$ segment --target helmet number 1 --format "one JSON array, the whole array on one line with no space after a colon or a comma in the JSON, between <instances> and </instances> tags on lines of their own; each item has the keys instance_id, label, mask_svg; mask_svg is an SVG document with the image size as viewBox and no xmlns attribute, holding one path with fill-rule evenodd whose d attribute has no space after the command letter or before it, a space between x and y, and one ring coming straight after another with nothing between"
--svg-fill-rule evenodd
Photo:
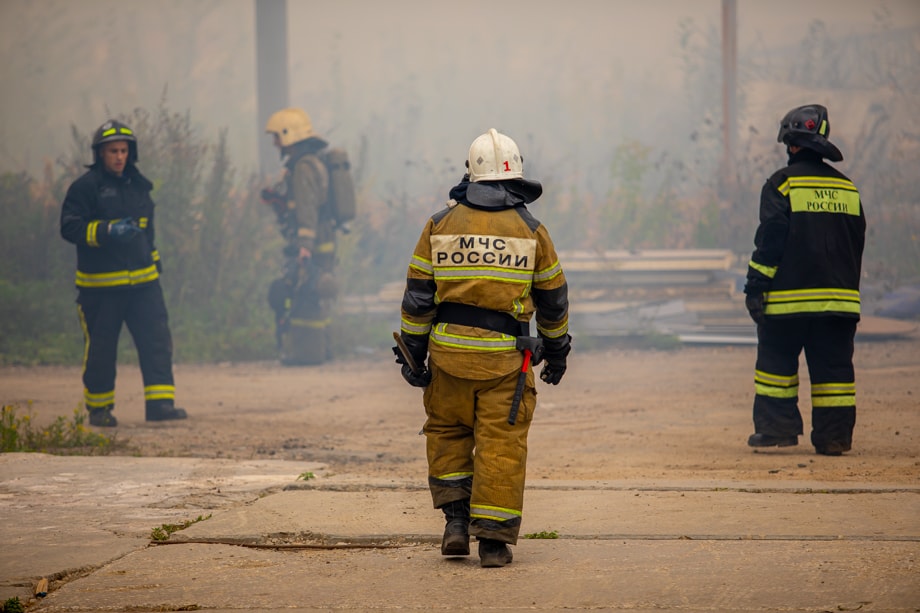
<instances>
[{"instance_id":1,"label":"helmet number 1","mask_svg":"<svg viewBox=\"0 0 920 613\"><path fill-rule=\"evenodd\" d=\"M506 172L510 172L510 168L508 160L504 161L504 169Z\"/></svg>"}]
</instances>

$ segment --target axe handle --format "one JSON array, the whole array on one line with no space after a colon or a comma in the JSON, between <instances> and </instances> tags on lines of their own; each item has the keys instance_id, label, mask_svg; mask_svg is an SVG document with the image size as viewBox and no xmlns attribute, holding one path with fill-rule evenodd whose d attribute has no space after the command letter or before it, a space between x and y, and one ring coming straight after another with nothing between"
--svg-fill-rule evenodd
<instances>
[{"instance_id":1,"label":"axe handle","mask_svg":"<svg viewBox=\"0 0 920 613\"><path fill-rule=\"evenodd\" d=\"M420 369L409 351L407 346L398 332L393 332L393 336L403 358L406 362L412 372L419 375Z\"/></svg>"},{"instance_id":2,"label":"axe handle","mask_svg":"<svg viewBox=\"0 0 920 613\"><path fill-rule=\"evenodd\" d=\"M530 349L523 350L523 363L519 374L515 391L508 419L508 424L511 425L515 424L521 400L522 400L523 390L526 382L527 374L531 360L532 353Z\"/></svg>"}]
</instances>

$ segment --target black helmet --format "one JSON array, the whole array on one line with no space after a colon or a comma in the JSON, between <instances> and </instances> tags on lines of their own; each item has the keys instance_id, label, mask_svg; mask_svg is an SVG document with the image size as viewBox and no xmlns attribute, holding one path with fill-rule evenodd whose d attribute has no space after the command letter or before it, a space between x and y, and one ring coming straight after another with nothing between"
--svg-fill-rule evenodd
<instances>
[{"instance_id":1,"label":"black helmet","mask_svg":"<svg viewBox=\"0 0 920 613\"><path fill-rule=\"evenodd\" d=\"M128 163L136 163L138 159L137 146L137 141L133 131L126 125L116 120L108 120L97 129L93 137L92 144L95 162L100 161L100 148L102 144L110 142L121 141L127 141L129 148Z\"/></svg>"},{"instance_id":2,"label":"black helmet","mask_svg":"<svg viewBox=\"0 0 920 613\"><path fill-rule=\"evenodd\" d=\"M834 162L843 161L843 156L839 149L828 140L830 128L826 106L815 104L795 108L788 112L782 120L777 138L778 142L810 149L816 151L824 157Z\"/></svg>"}]
</instances>

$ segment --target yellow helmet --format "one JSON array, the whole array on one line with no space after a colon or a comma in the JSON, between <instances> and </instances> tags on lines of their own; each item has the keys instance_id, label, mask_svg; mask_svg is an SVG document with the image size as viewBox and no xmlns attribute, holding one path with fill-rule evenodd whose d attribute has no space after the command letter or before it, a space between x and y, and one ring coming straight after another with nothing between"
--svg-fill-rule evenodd
<instances>
[{"instance_id":1,"label":"yellow helmet","mask_svg":"<svg viewBox=\"0 0 920 613\"><path fill-rule=\"evenodd\" d=\"M312 137L320 137L313 130L311 119L305 111L299 108L286 108L276 112L269 118L265 129L267 133L277 134L280 147L287 147L296 143Z\"/></svg>"},{"instance_id":2,"label":"yellow helmet","mask_svg":"<svg viewBox=\"0 0 920 613\"><path fill-rule=\"evenodd\" d=\"M492 128L486 133L481 135L474 140L469 150L468 165L470 182L489 181L523 178L523 161L518 148L514 140Z\"/></svg>"}]
</instances>

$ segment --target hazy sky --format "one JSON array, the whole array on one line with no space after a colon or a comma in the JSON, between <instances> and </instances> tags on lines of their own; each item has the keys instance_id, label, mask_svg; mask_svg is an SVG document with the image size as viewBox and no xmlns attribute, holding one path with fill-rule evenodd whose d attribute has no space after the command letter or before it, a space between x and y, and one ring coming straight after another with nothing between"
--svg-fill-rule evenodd
<instances>
[{"instance_id":1,"label":"hazy sky","mask_svg":"<svg viewBox=\"0 0 920 613\"><path fill-rule=\"evenodd\" d=\"M698 32L719 34L720 0L468 0L458 3L417 0L289 0L290 103L309 110L319 131L353 149L365 138L371 155L413 159L415 151L425 151L428 165L461 162L471 139L491 126L510 134L547 166L565 157L595 155L595 149L581 143L647 137L653 146L668 134L691 131L679 111L687 86L681 57L680 24L691 22ZM169 109L189 112L209 138L224 126L238 167L251 168L256 165L257 139L267 138L255 121L253 22L252 0L0 0L0 168L34 170L68 150L71 123L88 132L112 114L156 106L166 86ZM738 0L738 47L742 54L801 42L815 18L823 20L834 37L920 25L920 0ZM381 162L374 178L384 189L397 190L406 179ZM785 109L780 108L756 119L768 133ZM452 172L417 166L404 172Z\"/></svg>"}]
</instances>

